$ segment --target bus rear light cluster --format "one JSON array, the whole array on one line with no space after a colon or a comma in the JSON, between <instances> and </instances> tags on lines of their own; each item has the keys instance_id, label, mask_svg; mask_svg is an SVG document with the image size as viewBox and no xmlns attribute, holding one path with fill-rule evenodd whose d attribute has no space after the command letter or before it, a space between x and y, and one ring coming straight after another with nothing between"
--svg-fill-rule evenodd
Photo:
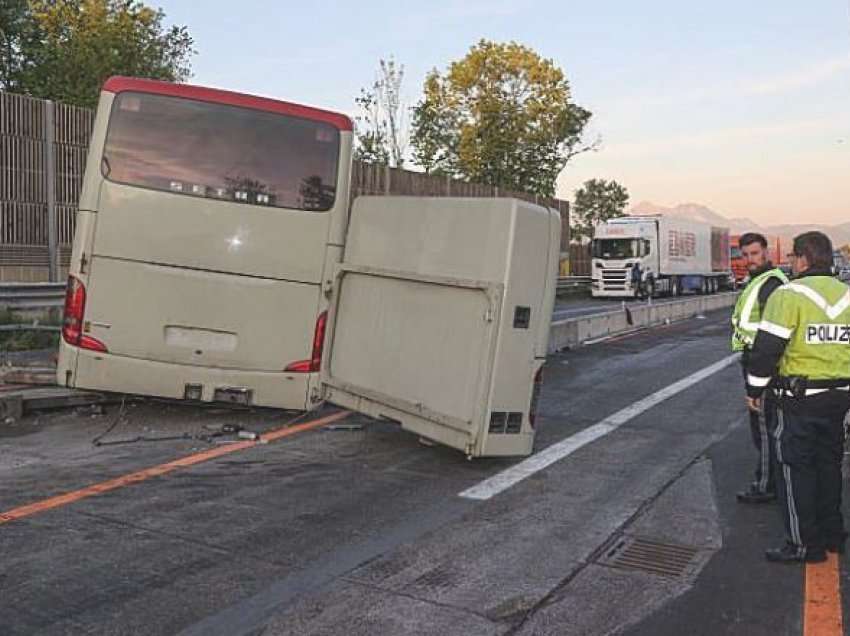
<instances>
[{"instance_id":1,"label":"bus rear light cluster","mask_svg":"<svg viewBox=\"0 0 850 636\"><path fill-rule=\"evenodd\" d=\"M314 373L320 371L327 321L327 312L325 311L318 316L316 323L312 348L312 354L310 359L303 360L291 363L285 367L284 371L296 373Z\"/></svg>"},{"instance_id":2,"label":"bus rear light cluster","mask_svg":"<svg viewBox=\"0 0 850 636\"><path fill-rule=\"evenodd\" d=\"M86 292L84 284L78 279L73 276L69 276L66 291L62 331L63 340L69 345L89 350L106 353L107 349L103 343L96 339L83 333L83 328L86 299Z\"/></svg>"}]
</instances>

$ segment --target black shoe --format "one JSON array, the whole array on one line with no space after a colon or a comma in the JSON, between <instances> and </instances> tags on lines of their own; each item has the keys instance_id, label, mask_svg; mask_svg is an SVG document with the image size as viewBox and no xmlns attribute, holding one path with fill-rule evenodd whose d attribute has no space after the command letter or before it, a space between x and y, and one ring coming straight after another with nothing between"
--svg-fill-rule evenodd
<instances>
[{"instance_id":1,"label":"black shoe","mask_svg":"<svg viewBox=\"0 0 850 636\"><path fill-rule=\"evenodd\" d=\"M815 549L811 549L786 543L782 548L769 549L765 551L765 556L768 561L780 563L816 563L826 561L827 557L826 552L823 548Z\"/></svg>"},{"instance_id":2,"label":"black shoe","mask_svg":"<svg viewBox=\"0 0 850 636\"><path fill-rule=\"evenodd\" d=\"M776 500L776 495L775 491L761 491L751 485L747 490L737 493L737 499L740 503L753 504L760 504L772 502Z\"/></svg>"}]
</instances>

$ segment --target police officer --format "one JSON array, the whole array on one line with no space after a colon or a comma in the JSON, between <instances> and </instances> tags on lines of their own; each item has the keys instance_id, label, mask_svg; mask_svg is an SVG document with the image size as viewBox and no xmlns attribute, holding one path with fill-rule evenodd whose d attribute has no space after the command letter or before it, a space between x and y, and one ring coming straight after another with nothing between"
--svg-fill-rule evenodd
<instances>
[{"instance_id":1,"label":"police officer","mask_svg":"<svg viewBox=\"0 0 850 636\"><path fill-rule=\"evenodd\" d=\"M732 341L732 351L742 351L741 363L745 381L748 372L750 353L767 299L781 285L788 282L787 276L769 261L765 236L758 233L746 233L739 238L739 247L747 265L749 275L748 283L737 300L732 317L733 330ZM772 442L771 436L776 426L776 401L772 392L766 392L761 412L749 410L751 435L758 454L754 481L744 490L737 494L738 501L745 503L765 503L775 499L775 446Z\"/></svg>"},{"instance_id":2,"label":"police officer","mask_svg":"<svg viewBox=\"0 0 850 636\"><path fill-rule=\"evenodd\" d=\"M778 367L775 385L779 397L778 423L775 435L779 473L777 483L787 536L785 546L766 551L767 560L777 562L818 562L826 559L826 551L843 552L846 535L840 506L842 483L841 464L844 438L843 421L850 405L850 288L831 274L832 247L829 238L819 232L808 232L795 237L792 257L793 280L773 293L766 304L750 356L747 383L748 407L758 409L765 390Z\"/></svg>"}]
</instances>

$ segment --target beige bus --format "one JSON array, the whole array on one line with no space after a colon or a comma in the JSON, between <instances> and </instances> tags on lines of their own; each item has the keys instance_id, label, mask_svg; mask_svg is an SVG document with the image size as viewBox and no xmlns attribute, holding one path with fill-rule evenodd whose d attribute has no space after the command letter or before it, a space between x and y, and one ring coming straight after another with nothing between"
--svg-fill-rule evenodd
<instances>
[{"instance_id":1,"label":"beige bus","mask_svg":"<svg viewBox=\"0 0 850 636\"><path fill-rule=\"evenodd\" d=\"M352 124L345 115L274 100L189 85L116 77L106 82L100 97L77 218L58 368L59 383L66 386L194 400L235 402L291 409L307 409L316 399L333 265L341 259L349 202Z\"/></svg>"}]
</instances>

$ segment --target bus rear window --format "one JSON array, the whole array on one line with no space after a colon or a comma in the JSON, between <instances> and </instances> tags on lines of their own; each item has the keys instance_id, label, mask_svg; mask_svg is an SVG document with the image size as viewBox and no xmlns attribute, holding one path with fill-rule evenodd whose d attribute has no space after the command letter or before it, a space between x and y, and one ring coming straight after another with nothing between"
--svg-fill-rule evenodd
<instances>
[{"instance_id":1,"label":"bus rear window","mask_svg":"<svg viewBox=\"0 0 850 636\"><path fill-rule=\"evenodd\" d=\"M159 95L126 92L117 95L112 110L101 169L105 177L115 182L186 195L255 205L313 211L328 211L334 204L339 153L339 131L329 124L270 112Z\"/></svg>"}]
</instances>

